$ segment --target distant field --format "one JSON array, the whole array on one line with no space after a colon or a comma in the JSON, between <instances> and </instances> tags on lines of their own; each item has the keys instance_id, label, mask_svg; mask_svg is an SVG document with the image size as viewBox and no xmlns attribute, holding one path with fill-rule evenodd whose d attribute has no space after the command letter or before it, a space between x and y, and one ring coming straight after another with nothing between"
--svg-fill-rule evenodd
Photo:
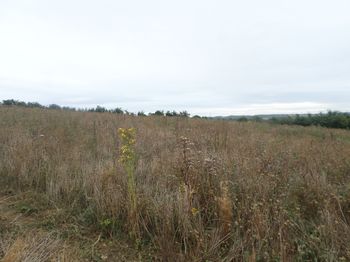
<instances>
[{"instance_id":1,"label":"distant field","mask_svg":"<svg viewBox=\"0 0 350 262\"><path fill-rule=\"evenodd\" d=\"M350 261L350 131L311 127L274 125L266 123L241 122L153 116L143 117L120 115L108 113L75 112L1 106L0 112L0 258L9 261L19 256L36 258L28 261L264 261Z\"/></svg>"}]
</instances>

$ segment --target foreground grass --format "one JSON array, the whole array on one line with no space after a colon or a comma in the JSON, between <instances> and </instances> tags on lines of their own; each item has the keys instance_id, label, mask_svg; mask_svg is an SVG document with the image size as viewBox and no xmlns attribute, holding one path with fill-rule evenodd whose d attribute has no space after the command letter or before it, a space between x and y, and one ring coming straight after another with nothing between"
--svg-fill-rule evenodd
<instances>
[{"instance_id":1,"label":"foreground grass","mask_svg":"<svg viewBox=\"0 0 350 262\"><path fill-rule=\"evenodd\" d=\"M78 261L150 261L150 254L145 252L153 252L150 250L135 250L132 244L125 237L121 236L117 239L106 238L99 232L91 227L86 227L80 217L67 207L59 207L52 203L42 194L38 194L34 192L26 192L14 194L14 192L5 191L0 193L0 256L3 262L26 261L65 261L69 262Z\"/></svg>"},{"instance_id":2,"label":"foreground grass","mask_svg":"<svg viewBox=\"0 0 350 262\"><path fill-rule=\"evenodd\" d=\"M4 191L24 202L14 209L33 218L34 223L40 223L25 235L14 228L7 229L10 219L2 218L1 240L7 239L14 232L12 247L31 239L51 244L48 253L53 261L61 253L67 243L73 243L69 251L76 255L75 261L106 259L110 261L121 261L123 254L110 255L110 250L117 249L121 242L132 246L128 249L122 249L129 260L194 261L333 261L350 260L350 132L345 130L335 130L312 127L276 126L260 123L244 123L177 118L120 116L106 113L102 114L0 107L0 182ZM117 132L118 128L136 128L135 163L132 170L135 183L131 206L127 171L119 161L121 144ZM0 255L5 257L11 246L7 246ZM76 251L75 245L82 246L83 254ZM50 212L54 214L52 219L42 215ZM103 251L103 244L110 243ZM39 199L45 199L46 203L41 203Z\"/></svg>"}]
</instances>

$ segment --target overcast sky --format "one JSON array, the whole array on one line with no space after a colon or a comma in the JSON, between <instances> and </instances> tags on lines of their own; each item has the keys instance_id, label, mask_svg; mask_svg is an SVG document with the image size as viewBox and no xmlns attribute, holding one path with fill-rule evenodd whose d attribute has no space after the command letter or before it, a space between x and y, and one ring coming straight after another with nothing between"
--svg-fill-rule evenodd
<instances>
[{"instance_id":1,"label":"overcast sky","mask_svg":"<svg viewBox=\"0 0 350 262\"><path fill-rule=\"evenodd\" d=\"M350 0L210 0L179 0L175 1L157 0L62 0L58 1L38 0L0 0L0 100L11 98L27 101L37 101L43 104L56 104L79 107L92 107L98 105L109 107L121 107L130 111L187 110L192 114L216 115L309 112L317 112L329 109L350 111Z\"/></svg>"}]
</instances>

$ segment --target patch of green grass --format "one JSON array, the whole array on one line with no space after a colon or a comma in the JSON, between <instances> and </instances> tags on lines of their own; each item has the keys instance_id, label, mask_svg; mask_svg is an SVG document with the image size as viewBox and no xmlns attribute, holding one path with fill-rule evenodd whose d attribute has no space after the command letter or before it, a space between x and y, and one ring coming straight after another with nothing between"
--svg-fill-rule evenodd
<instances>
[{"instance_id":1,"label":"patch of green grass","mask_svg":"<svg viewBox=\"0 0 350 262\"><path fill-rule=\"evenodd\" d=\"M21 212L23 214L28 215L35 214L33 213L38 213L38 209L29 205L23 204L22 204L17 207L20 213Z\"/></svg>"}]
</instances>

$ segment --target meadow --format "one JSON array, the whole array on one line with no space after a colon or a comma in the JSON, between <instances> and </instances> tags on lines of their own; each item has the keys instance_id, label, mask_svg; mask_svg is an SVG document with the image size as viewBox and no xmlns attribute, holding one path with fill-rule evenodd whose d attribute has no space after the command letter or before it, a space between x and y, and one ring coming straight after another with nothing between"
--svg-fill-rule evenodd
<instances>
[{"instance_id":1,"label":"meadow","mask_svg":"<svg viewBox=\"0 0 350 262\"><path fill-rule=\"evenodd\" d=\"M346 130L259 123L158 116L136 116L89 112L72 112L64 110L0 106L0 204L5 205L0 213L0 257L7 261L70 261L350 261L350 131ZM22 225L15 223L23 218ZM23 258L13 258L19 253Z\"/></svg>"}]
</instances>

